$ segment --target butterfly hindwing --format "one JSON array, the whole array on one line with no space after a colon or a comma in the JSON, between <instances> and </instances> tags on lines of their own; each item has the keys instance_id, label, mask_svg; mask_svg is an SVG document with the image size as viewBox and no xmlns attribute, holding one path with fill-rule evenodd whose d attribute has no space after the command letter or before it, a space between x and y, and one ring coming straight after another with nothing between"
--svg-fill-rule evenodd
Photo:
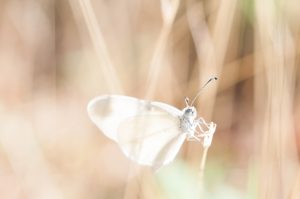
<instances>
[{"instance_id":1,"label":"butterfly hindwing","mask_svg":"<svg viewBox=\"0 0 300 199\"><path fill-rule=\"evenodd\" d=\"M179 119L171 116L166 113L159 112L161 113L145 114L141 114L134 117L130 118L122 123L118 131L118 141L119 145L126 156L139 163L139 164L152 166L157 168L170 162L174 159L184 141L186 136L181 130L179 126Z\"/></svg>"}]
</instances>

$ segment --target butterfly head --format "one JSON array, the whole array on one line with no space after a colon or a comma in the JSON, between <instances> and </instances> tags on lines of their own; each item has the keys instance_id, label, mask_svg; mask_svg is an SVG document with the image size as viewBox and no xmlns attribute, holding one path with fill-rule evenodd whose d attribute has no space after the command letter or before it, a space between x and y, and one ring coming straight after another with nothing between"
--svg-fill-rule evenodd
<instances>
[{"instance_id":1,"label":"butterfly head","mask_svg":"<svg viewBox=\"0 0 300 199\"><path fill-rule=\"evenodd\" d=\"M183 115L184 117L189 119L190 120L194 120L197 116L197 112L195 107L190 105L189 104L189 100L187 97L185 100L186 106L183 110Z\"/></svg>"},{"instance_id":2,"label":"butterfly head","mask_svg":"<svg viewBox=\"0 0 300 199\"><path fill-rule=\"evenodd\" d=\"M196 107L191 106L187 106L187 107L183 109L183 113L184 117L188 118L190 120L194 120L197 116L197 112L195 108Z\"/></svg>"}]
</instances>

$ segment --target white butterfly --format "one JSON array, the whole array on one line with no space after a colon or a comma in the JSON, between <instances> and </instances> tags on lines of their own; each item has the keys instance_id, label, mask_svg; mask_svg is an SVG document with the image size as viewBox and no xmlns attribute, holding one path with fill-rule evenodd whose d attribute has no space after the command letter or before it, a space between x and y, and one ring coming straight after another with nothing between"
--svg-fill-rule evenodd
<instances>
[{"instance_id":1,"label":"white butterfly","mask_svg":"<svg viewBox=\"0 0 300 199\"><path fill-rule=\"evenodd\" d=\"M183 143L186 139L190 141L198 141L202 143L204 147L210 147L216 127L216 124L212 122L208 123L201 117L196 119L197 115L196 108L188 104L188 100L186 97L186 106L182 111L176 108L167 104L159 102L142 100L132 97L117 95L105 95L94 98L88 103L88 113L90 118L103 133L112 140L116 141L125 155L131 159L142 165L146 165L158 168L169 163L173 160L180 149ZM197 95L192 102L193 103Z\"/></svg>"}]
</instances>

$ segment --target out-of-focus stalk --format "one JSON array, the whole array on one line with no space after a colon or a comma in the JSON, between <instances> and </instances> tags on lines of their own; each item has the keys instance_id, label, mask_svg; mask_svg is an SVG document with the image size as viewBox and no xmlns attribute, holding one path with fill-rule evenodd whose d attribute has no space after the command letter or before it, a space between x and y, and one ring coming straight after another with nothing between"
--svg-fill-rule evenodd
<instances>
[{"instance_id":1,"label":"out-of-focus stalk","mask_svg":"<svg viewBox=\"0 0 300 199\"><path fill-rule=\"evenodd\" d=\"M109 55L108 50L105 43L105 39L104 39L96 18L94 11L91 4L90 0L79 0L80 7L82 11L83 15L93 42L93 43L98 60L103 64L101 64L102 68L101 68L103 75L104 73L105 82L110 91L113 92L122 93L123 89L121 85L120 80L118 76L112 61Z\"/></svg>"},{"instance_id":2,"label":"out-of-focus stalk","mask_svg":"<svg viewBox=\"0 0 300 199\"><path fill-rule=\"evenodd\" d=\"M172 29L173 23L175 19L179 4L179 0L161 0L161 8L163 21L163 25L158 39L155 48L152 59L149 66L149 72L146 83L146 98L151 98L151 97L154 93L157 86L159 82L158 80L160 68L161 68L162 60L164 57L167 44L170 33Z\"/></svg>"},{"instance_id":3,"label":"out-of-focus stalk","mask_svg":"<svg viewBox=\"0 0 300 199\"><path fill-rule=\"evenodd\" d=\"M256 61L255 70L259 70L260 66L265 69L264 73L257 74L255 77L255 115L256 123L255 132L259 150L258 151L259 176L260 176L258 184L259 190L258 198L266 199L269 198L278 199L287 198L290 194L293 180L295 176L297 162L296 145L294 135L292 112L295 80L295 51L294 40L290 30L287 25L287 19L282 14L281 5L274 2L274 1L269 0L265 1L256 1L255 5L257 22L256 27L255 38L256 50L262 52L255 57Z\"/></svg>"}]
</instances>

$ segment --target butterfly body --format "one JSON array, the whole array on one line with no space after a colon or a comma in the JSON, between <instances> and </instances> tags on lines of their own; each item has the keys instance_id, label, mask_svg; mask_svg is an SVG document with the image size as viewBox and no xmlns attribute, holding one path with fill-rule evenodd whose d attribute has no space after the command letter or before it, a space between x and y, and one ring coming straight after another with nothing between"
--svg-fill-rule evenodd
<instances>
[{"instance_id":1,"label":"butterfly body","mask_svg":"<svg viewBox=\"0 0 300 199\"><path fill-rule=\"evenodd\" d=\"M182 110L183 113L181 117L180 118L180 127L182 130L186 135L188 140L195 138L195 132L198 124L199 124L197 120L195 120L197 116L197 112L195 108L196 107L192 107L188 106Z\"/></svg>"}]
</instances>

